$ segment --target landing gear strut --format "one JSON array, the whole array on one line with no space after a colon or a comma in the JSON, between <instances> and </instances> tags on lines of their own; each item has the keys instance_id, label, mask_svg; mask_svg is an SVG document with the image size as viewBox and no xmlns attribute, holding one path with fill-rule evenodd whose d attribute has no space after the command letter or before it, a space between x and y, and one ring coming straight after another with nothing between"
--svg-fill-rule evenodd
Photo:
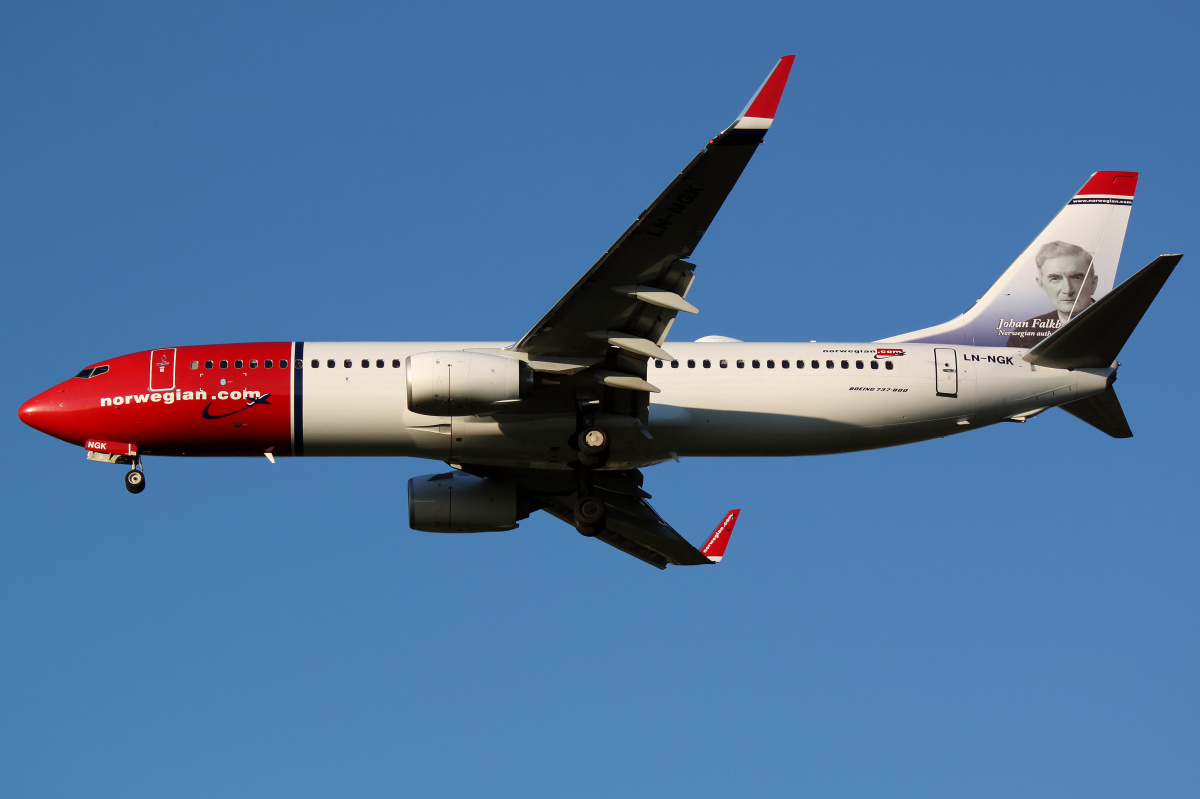
<instances>
[{"instance_id":1,"label":"landing gear strut","mask_svg":"<svg viewBox=\"0 0 1200 799\"><path fill-rule=\"evenodd\" d=\"M611 438L605 430L596 426L592 416L582 404L579 411L575 443L579 454L575 468L578 499L574 508L574 520L577 530L584 536L592 537L604 532L606 520L606 503L594 494L593 471L605 465L609 456Z\"/></svg>"},{"instance_id":2,"label":"landing gear strut","mask_svg":"<svg viewBox=\"0 0 1200 799\"><path fill-rule=\"evenodd\" d=\"M139 494L145 489L146 483L144 473L141 468L141 462L139 457L134 463L134 468L129 471L125 476L125 486L128 491L133 494Z\"/></svg>"}]
</instances>

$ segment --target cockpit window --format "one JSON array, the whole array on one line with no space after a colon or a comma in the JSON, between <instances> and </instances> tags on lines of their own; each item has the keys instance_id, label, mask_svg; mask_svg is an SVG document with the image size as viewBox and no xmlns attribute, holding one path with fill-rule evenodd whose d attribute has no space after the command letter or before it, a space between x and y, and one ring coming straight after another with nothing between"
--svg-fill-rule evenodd
<instances>
[{"instance_id":1,"label":"cockpit window","mask_svg":"<svg viewBox=\"0 0 1200 799\"><path fill-rule=\"evenodd\" d=\"M108 364L103 366L93 367L85 369L76 375L75 378L87 379L108 372L110 368Z\"/></svg>"}]
</instances>

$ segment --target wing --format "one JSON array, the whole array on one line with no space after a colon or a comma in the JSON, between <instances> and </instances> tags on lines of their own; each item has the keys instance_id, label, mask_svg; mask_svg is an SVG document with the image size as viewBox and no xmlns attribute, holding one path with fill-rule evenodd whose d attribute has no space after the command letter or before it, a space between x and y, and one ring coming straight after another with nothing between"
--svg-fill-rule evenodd
<instances>
[{"instance_id":1,"label":"wing","mask_svg":"<svg viewBox=\"0 0 1200 799\"><path fill-rule=\"evenodd\" d=\"M720 562L740 511L734 510L728 513L699 550L671 527L646 501L651 495L642 489L643 476L638 470L597 472L594 476L593 494L603 500L607 510L606 528L595 538L662 570L668 565L703 565ZM464 465L461 470L480 477L498 478L516 483L538 508L574 527L574 507L578 497L574 476L570 472Z\"/></svg>"},{"instance_id":2,"label":"wing","mask_svg":"<svg viewBox=\"0 0 1200 799\"><path fill-rule=\"evenodd\" d=\"M643 365L634 378L644 378L646 357L671 359L661 346L677 311L698 312L685 298L693 279L693 265L682 260L690 256L771 125L795 56L784 56L735 122L710 142L573 287L513 348L529 355L531 361L542 358L604 358L612 347ZM636 382L622 381L619 374L603 382L616 387L653 390Z\"/></svg>"}]
</instances>

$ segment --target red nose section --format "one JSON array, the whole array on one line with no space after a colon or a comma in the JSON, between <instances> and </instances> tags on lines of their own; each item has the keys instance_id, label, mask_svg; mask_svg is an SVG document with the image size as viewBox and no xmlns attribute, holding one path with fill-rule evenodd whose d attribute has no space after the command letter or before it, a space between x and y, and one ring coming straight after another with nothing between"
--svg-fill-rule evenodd
<instances>
[{"instance_id":1,"label":"red nose section","mask_svg":"<svg viewBox=\"0 0 1200 799\"><path fill-rule=\"evenodd\" d=\"M18 415L22 422L41 432L47 432L45 425L47 421L48 411L43 395L39 395L24 403L18 411Z\"/></svg>"},{"instance_id":2,"label":"red nose section","mask_svg":"<svg viewBox=\"0 0 1200 799\"><path fill-rule=\"evenodd\" d=\"M68 405L70 401L67 392L60 386L48 390L27 401L19 408L18 417L26 424L42 433L73 443L81 437L80 431L72 429L76 426L71 423L76 415L72 413Z\"/></svg>"}]
</instances>

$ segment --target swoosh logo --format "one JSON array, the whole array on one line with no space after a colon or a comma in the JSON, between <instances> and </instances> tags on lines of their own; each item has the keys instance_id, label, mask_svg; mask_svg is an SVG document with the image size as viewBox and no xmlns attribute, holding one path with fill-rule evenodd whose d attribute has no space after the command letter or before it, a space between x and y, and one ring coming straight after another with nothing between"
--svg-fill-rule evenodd
<instances>
[{"instance_id":1,"label":"swoosh logo","mask_svg":"<svg viewBox=\"0 0 1200 799\"><path fill-rule=\"evenodd\" d=\"M257 398L252 398L242 407L228 413L215 415L210 414L209 410L215 401L210 401L202 411L203 418L213 420L227 417L239 413L259 404L270 405L267 399L271 396L269 393Z\"/></svg>"}]
</instances>

